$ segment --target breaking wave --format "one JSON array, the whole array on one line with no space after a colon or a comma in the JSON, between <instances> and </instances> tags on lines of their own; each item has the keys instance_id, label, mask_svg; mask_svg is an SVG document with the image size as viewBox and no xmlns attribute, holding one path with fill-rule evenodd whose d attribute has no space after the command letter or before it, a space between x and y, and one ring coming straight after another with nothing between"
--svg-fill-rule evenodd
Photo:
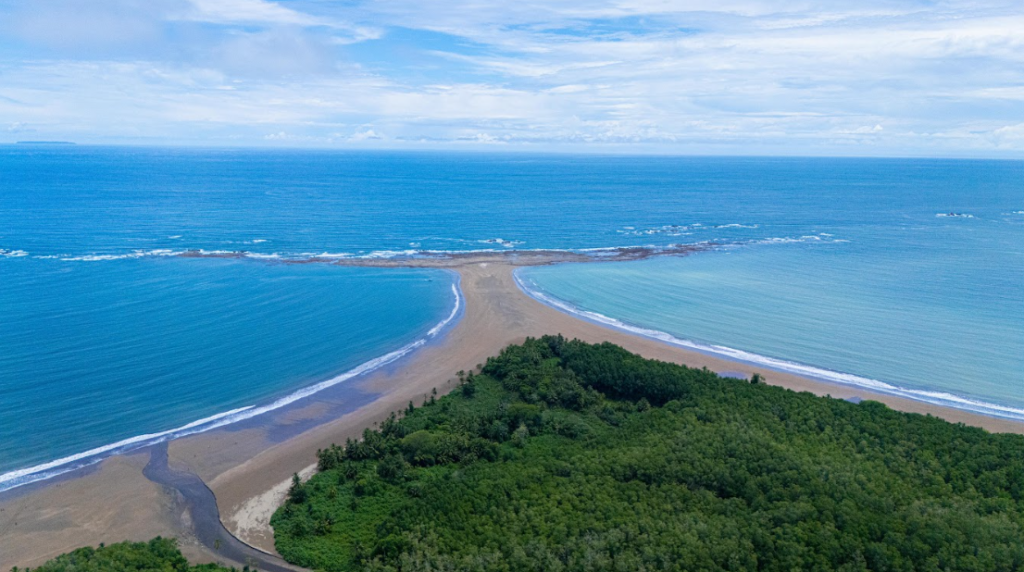
<instances>
[{"instance_id":1,"label":"breaking wave","mask_svg":"<svg viewBox=\"0 0 1024 572\"><path fill-rule=\"evenodd\" d=\"M517 286L526 294L544 304L561 311L601 325L687 349L726 358L732 360L841 385L857 387L873 392L886 394L1005 419L1024 421L1024 409L987 402L944 392L905 388L874 379L766 356L733 348L678 338L666 332L629 324L601 314L581 309L569 303L546 294L533 285L526 284L517 271L514 275Z\"/></svg>"},{"instance_id":2,"label":"breaking wave","mask_svg":"<svg viewBox=\"0 0 1024 572\"><path fill-rule=\"evenodd\" d=\"M443 332L457 317L463 305L462 297L457 280L451 286L455 304L449 315L430 329L424 336L393 351L363 363L339 375L318 383L305 387L265 405L251 405L216 414L167 431L140 435L34 466L0 474L0 492L47 479L78 469L95 464L111 456L169 440L207 431L254 417L287 406L294 402L351 379L368 373L394 362L426 344Z\"/></svg>"}]
</instances>

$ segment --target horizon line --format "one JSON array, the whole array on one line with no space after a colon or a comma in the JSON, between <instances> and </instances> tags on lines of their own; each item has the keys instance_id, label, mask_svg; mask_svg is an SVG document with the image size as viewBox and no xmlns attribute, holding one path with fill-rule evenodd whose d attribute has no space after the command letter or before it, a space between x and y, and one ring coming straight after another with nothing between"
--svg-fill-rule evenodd
<instances>
[{"instance_id":1,"label":"horizon line","mask_svg":"<svg viewBox=\"0 0 1024 572\"><path fill-rule=\"evenodd\" d=\"M532 148L525 145L485 145L381 146L271 145L248 143L237 144L162 142L102 143L94 142L79 142L71 140L20 140L0 142L0 147L83 148L161 149L227 151L251 151L284 152L292 151L353 153L398 153L498 155L507 154L570 156L651 157L668 158L833 159L915 160L946 160L1024 162L1024 151L1007 151L1002 154L981 153L975 154L833 154L829 153L815 154L798 152L786 153L765 153L757 149L748 153L735 151L721 152L681 152L666 150L652 149L645 145L643 149L630 150L618 145L596 147L574 146L570 149L558 149L548 145L541 148Z\"/></svg>"}]
</instances>

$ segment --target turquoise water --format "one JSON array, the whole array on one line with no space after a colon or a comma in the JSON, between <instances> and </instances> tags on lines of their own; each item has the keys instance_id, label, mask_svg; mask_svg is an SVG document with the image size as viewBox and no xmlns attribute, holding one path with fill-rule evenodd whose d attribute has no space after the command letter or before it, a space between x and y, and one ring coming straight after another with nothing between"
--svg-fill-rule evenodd
<instances>
[{"instance_id":1,"label":"turquoise water","mask_svg":"<svg viewBox=\"0 0 1024 572\"><path fill-rule=\"evenodd\" d=\"M23 257L1 263L5 287L0 290L4 318L0 335L0 473L5 473L0 489L26 480L15 470L75 456L95 448L136 441L140 436L172 431L205 419L205 427L250 416L257 406L287 402L298 389L329 380L363 364L422 339L452 311L451 277L440 271L329 268L321 265L271 265L232 260L193 261L179 258L129 259L95 263L56 262Z\"/></svg>"},{"instance_id":2,"label":"turquoise water","mask_svg":"<svg viewBox=\"0 0 1024 572\"><path fill-rule=\"evenodd\" d=\"M526 286L580 309L633 326L664 332L706 351L761 365L993 415L1024 419L1024 296L1011 296L1013 282L1001 291L989 287L996 271L1012 280L1013 273L969 258L961 260L948 250L917 251L912 262L896 250L865 258L852 255L855 247L843 243L826 245L749 246L724 249L685 258L650 259L642 262L529 268L518 271ZM1020 244L1011 246L1016 254L990 259L994 265L1021 259ZM978 247L987 239L977 236L970 239ZM1017 268L1018 284L1024 284L1024 272Z\"/></svg>"},{"instance_id":3,"label":"turquoise water","mask_svg":"<svg viewBox=\"0 0 1024 572\"><path fill-rule=\"evenodd\" d=\"M62 459L144 442L144 435L200 430L252 415L420 344L452 315L456 300L449 273L282 264L313 257L386 257L413 251L576 249L692 243L714 244L712 251L682 259L530 269L521 275L534 289L593 312L763 362L770 358L831 371L842 382L865 384L1007 416L1024 407L1024 306L1024 162L837 159L611 157L555 155L319 152L78 147L44 148L0 147L0 489L31 479L30 473ZM171 256L190 250L239 253L239 259L186 259Z\"/></svg>"}]
</instances>

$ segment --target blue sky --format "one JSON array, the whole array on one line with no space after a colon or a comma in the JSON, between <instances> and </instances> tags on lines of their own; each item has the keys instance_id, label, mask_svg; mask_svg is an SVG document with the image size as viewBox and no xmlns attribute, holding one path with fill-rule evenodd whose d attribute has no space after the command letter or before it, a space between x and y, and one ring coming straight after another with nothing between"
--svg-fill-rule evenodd
<instances>
[{"instance_id":1,"label":"blue sky","mask_svg":"<svg viewBox=\"0 0 1024 572\"><path fill-rule=\"evenodd\" d=\"M0 142L56 139L99 144L161 144L367 148L541 150L725 154L1024 157L1024 3L1013 1L521 0L506 2L475 0L0 0Z\"/></svg>"}]
</instances>

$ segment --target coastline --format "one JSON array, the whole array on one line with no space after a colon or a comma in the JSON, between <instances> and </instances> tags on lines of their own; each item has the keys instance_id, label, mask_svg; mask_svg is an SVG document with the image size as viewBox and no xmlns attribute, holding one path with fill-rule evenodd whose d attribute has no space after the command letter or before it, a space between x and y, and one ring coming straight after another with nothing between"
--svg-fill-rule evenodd
<instances>
[{"instance_id":1,"label":"coastline","mask_svg":"<svg viewBox=\"0 0 1024 572\"><path fill-rule=\"evenodd\" d=\"M943 392L923 389L910 389L890 384L879 380L782 359L762 355L725 346L700 343L688 339L678 338L669 333L631 324L591 311L582 309L548 294L536 287L532 288L515 271L514 278L518 287L526 294L540 303L594 324L686 349L778 373L788 373L818 381L830 385L859 389L868 392L897 397L1009 421L1024 423L1024 410L989 402L981 401Z\"/></svg>"},{"instance_id":2,"label":"coastline","mask_svg":"<svg viewBox=\"0 0 1024 572\"><path fill-rule=\"evenodd\" d=\"M265 413L258 419L172 440L168 445L171 465L198 474L213 490L224 522L235 535L264 550L273 551L272 540L264 523L283 482L314 463L316 450L358 435L369 426L412 401L419 403L435 388L442 394L454 387L455 371L472 369L505 346L531 336L557 333L591 342L610 341L642 356L743 375L766 374L766 382L796 390L845 399L855 397L880 401L897 410L927 414L997 432L1024 433L1024 424L848 386L839 385L715 356L590 322L541 303L520 290L513 273L517 266L596 260L589 255L476 253L440 259L424 258L308 261L338 264L447 268L461 276L463 316L443 334L395 363L387 363L350 384L366 398L324 393L306 396L302 403L282 411ZM158 534L180 536L188 531L187 516L176 510L173 495L145 479L133 455L115 455L87 474L0 501L0 568L36 565L56 554L81 546L127 539L142 540ZM186 553L197 562L214 560L217 556L186 543Z\"/></svg>"},{"instance_id":3,"label":"coastline","mask_svg":"<svg viewBox=\"0 0 1024 572\"><path fill-rule=\"evenodd\" d=\"M454 303L450 314L432 327L425 335L387 353L362 363L351 369L323 381L302 387L268 403L250 405L215 414L168 430L135 436L51 461L0 475L0 494L16 488L59 477L64 474L86 469L110 457L121 454L130 454L144 448L237 423L283 408L314 394L350 380L367 374L379 368L400 360L431 341L449 327L462 311L461 293L456 273L452 288Z\"/></svg>"}]
</instances>

